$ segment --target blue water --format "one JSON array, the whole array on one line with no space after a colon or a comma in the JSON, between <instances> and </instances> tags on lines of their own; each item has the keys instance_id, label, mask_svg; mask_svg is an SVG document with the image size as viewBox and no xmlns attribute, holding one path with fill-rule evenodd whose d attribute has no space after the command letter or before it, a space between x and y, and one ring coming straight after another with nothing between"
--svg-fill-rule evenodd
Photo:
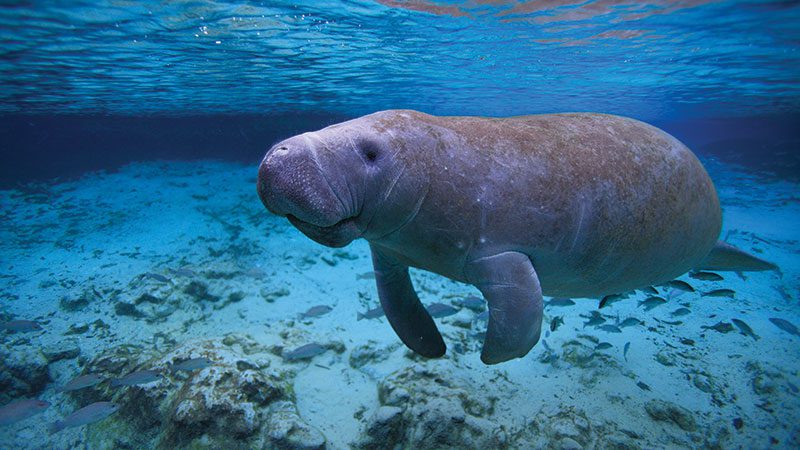
<instances>
[{"instance_id":1,"label":"blue water","mask_svg":"<svg viewBox=\"0 0 800 450\"><path fill-rule=\"evenodd\" d=\"M4 7L0 12L3 46L0 61L0 111L29 113L172 114L177 115L287 111L338 111L357 115L382 109L411 108L435 114L510 115L557 111L595 110L653 120L666 117L729 116L796 112L798 107L798 26L800 12L793 2L650 1L435 2L413 1L228 2L224 1L132 2L33 2L27 7Z\"/></svg>"},{"instance_id":2,"label":"blue water","mask_svg":"<svg viewBox=\"0 0 800 450\"><path fill-rule=\"evenodd\" d=\"M4 2L0 9L0 323L30 319L39 328L0 332L0 448L800 448L800 340L781 320L800 327L800 4L791 1L627 0L488 1L412 0L273 2L116 0ZM268 148L283 139L377 111L397 108L442 115L508 116L578 111L618 114L651 123L678 138L697 154L715 183L723 210L722 239L779 266L781 271L724 273L722 282L680 276L698 291L691 294L656 286L669 302L648 312L637 304L648 296L641 291L600 310L597 297L558 307L545 297L545 338L524 358L488 368L478 360L485 323L459 301L480 293L470 286L416 269L411 276L423 304L444 303L460 311L436 320L449 348L446 358L428 361L405 350L385 318L355 320L378 302L368 245L362 239L339 251L313 243L282 218L265 212L255 190L258 163ZM99 400L116 402L90 419L49 435L50 425ZM158 379L120 388L108 381L139 370L158 370ZM77 375L95 373L101 383L67 393L59 389ZM616 330L584 325L599 312L608 326L632 317L641 323ZM21 399L46 401L46 408L6 406ZM208 358L192 370L173 370L182 360ZM734 298L701 296L715 289L732 289ZM309 344L310 358L294 360L292 351Z\"/></svg>"}]
</instances>

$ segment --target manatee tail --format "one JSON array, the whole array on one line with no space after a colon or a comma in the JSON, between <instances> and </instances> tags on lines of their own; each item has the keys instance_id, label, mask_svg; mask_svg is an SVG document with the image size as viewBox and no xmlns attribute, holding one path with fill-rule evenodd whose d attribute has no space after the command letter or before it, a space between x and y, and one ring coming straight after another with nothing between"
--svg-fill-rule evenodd
<instances>
[{"instance_id":1,"label":"manatee tail","mask_svg":"<svg viewBox=\"0 0 800 450\"><path fill-rule=\"evenodd\" d=\"M722 241L717 242L707 257L695 269L726 271L754 271L779 270L778 266L772 263L759 258L750 254Z\"/></svg>"}]
</instances>

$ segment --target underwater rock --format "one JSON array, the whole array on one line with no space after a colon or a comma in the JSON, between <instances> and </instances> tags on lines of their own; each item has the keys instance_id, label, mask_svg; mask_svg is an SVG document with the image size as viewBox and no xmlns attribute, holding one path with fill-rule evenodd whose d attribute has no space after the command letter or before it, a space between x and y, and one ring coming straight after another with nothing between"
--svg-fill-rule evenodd
<instances>
[{"instance_id":1,"label":"underwater rock","mask_svg":"<svg viewBox=\"0 0 800 450\"><path fill-rule=\"evenodd\" d=\"M691 412L687 409L666 401L656 399L652 399L645 403L645 410L651 418L657 421L671 422L685 431L697 431L697 425Z\"/></svg>"},{"instance_id":2,"label":"underwater rock","mask_svg":"<svg viewBox=\"0 0 800 450\"><path fill-rule=\"evenodd\" d=\"M44 347L42 350L42 354L49 364L60 360L77 358L80 354L81 350L77 343L72 341L68 341L64 342L57 342Z\"/></svg>"},{"instance_id":3,"label":"underwater rock","mask_svg":"<svg viewBox=\"0 0 800 450\"><path fill-rule=\"evenodd\" d=\"M237 303L246 297L245 293L241 291L236 291L231 293L227 296L223 302L213 305L213 309L218 310L222 309L233 303Z\"/></svg>"},{"instance_id":4,"label":"underwater rock","mask_svg":"<svg viewBox=\"0 0 800 450\"><path fill-rule=\"evenodd\" d=\"M220 300L220 296L213 295L209 292L209 288L207 284L199 281L191 281L182 291L187 294L197 302L209 302L213 303Z\"/></svg>"},{"instance_id":5,"label":"underwater rock","mask_svg":"<svg viewBox=\"0 0 800 450\"><path fill-rule=\"evenodd\" d=\"M372 364L386 360L392 352L398 348L398 344L389 345L384 347L377 348L375 341L368 341L367 343L356 347L351 351L349 358L349 366L355 369L358 369L368 364Z\"/></svg>"},{"instance_id":6,"label":"underwater rock","mask_svg":"<svg viewBox=\"0 0 800 450\"><path fill-rule=\"evenodd\" d=\"M445 322L457 327L467 329L471 329L473 321L475 314L466 308L449 317Z\"/></svg>"},{"instance_id":7,"label":"underwater rock","mask_svg":"<svg viewBox=\"0 0 800 450\"><path fill-rule=\"evenodd\" d=\"M161 376L149 383L112 388L108 382L69 393L81 406L103 399L112 401L120 406L120 411L107 421L107 426L122 434L120 442L136 442L162 448L199 446L205 448L248 448L261 447L260 442L265 439L278 443L287 442L290 447L301 442L316 442L320 436L324 445L325 438L303 423L293 406L292 372L268 369L280 359L269 356L267 349L246 336L228 335L224 339L187 342L161 355L133 346L121 346L110 349L87 364L83 372L101 374L107 378L119 378L124 375L141 371L157 371ZM190 370L173 370L178 363L197 360L208 361ZM280 422L286 431L272 436L272 426ZM282 406L276 409L271 407L279 402ZM311 445L303 448L323 448ZM313 438L299 438L307 434ZM282 415L273 417L277 410Z\"/></svg>"},{"instance_id":8,"label":"underwater rock","mask_svg":"<svg viewBox=\"0 0 800 450\"><path fill-rule=\"evenodd\" d=\"M584 413L572 410L570 411L564 411L555 416L551 417L547 425L548 429L548 436L557 440L569 439L573 440L581 445L585 445L589 443L591 438L591 426Z\"/></svg>"},{"instance_id":9,"label":"underwater rock","mask_svg":"<svg viewBox=\"0 0 800 450\"><path fill-rule=\"evenodd\" d=\"M608 421L590 420L585 412L573 407L567 407L552 413L540 412L532 420L529 427L525 429L519 437L521 442L526 443L525 447L534 448L563 449L641 449L644 444L636 442L636 435L626 430L620 430L616 424Z\"/></svg>"},{"instance_id":10,"label":"underwater rock","mask_svg":"<svg viewBox=\"0 0 800 450\"><path fill-rule=\"evenodd\" d=\"M94 287L88 287L83 290L79 296L65 296L60 299L59 304L60 309L65 312L74 312L81 311L86 308L89 304L98 300L103 300L102 294Z\"/></svg>"},{"instance_id":11,"label":"underwater rock","mask_svg":"<svg viewBox=\"0 0 800 450\"><path fill-rule=\"evenodd\" d=\"M164 302L164 298L157 297L148 293L143 293L133 301L134 305L138 306L144 303L157 304L161 304Z\"/></svg>"},{"instance_id":12,"label":"underwater rock","mask_svg":"<svg viewBox=\"0 0 800 450\"><path fill-rule=\"evenodd\" d=\"M709 375L705 373L701 373L697 372L692 377L692 382L695 387L703 392L707 393L711 393L715 391L714 385Z\"/></svg>"},{"instance_id":13,"label":"underwater rock","mask_svg":"<svg viewBox=\"0 0 800 450\"><path fill-rule=\"evenodd\" d=\"M42 392L51 379L48 369L48 363L45 357L38 351L33 351L29 348L10 348L6 346L0 346L0 404L4 404L21 397L33 397Z\"/></svg>"},{"instance_id":14,"label":"underwater rock","mask_svg":"<svg viewBox=\"0 0 800 450\"><path fill-rule=\"evenodd\" d=\"M731 430L723 423L712 423L703 431L703 443L701 448L713 450L723 450L732 447L728 442L732 435Z\"/></svg>"},{"instance_id":15,"label":"underwater rock","mask_svg":"<svg viewBox=\"0 0 800 450\"><path fill-rule=\"evenodd\" d=\"M413 365L390 375L379 384L379 398L383 409L372 414L356 444L357 447L371 449L397 447L420 449L465 448L503 448L508 444L504 428L486 418L493 413L494 400L472 395L465 389L455 387L437 374L419 365Z\"/></svg>"},{"instance_id":16,"label":"underwater rock","mask_svg":"<svg viewBox=\"0 0 800 450\"><path fill-rule=\"evenodd\" d=\"M376 410L368 421L363 436L363 440L354 444L355 447L363 449L376 450L396 446L401 442L404 423L403 413L403 409L395 406L381 406Z\"/></svg>"},{"instance_id":17,"label":"underwater rock","mask_svg":"<svg viewBox=\"0 0 800 450\"><path fill-rule=\"evenodd\" d=\"M677 366L677 355L674 353L666 349L662 349L657 353L655 358L657 362L664 366L668 367Z\"/></svg>"},{"instance_id":18,"label":"underwater rock","mask_svg":"<svg viewBox=\"0 0 800 450\"><path fill-rule=\"evenodd\" d=\"M71 324L68 330L63 335L74 335L86 333L89 329L89 323L81 323L79 324Z\"/></svg>"},{"instance_id":19,"label":"underwater rock","mask_svg":"<svg viewBox=\"0 0 800 450\"><path fill-rule=\"evenodd\" d=\"M132 317L137 319L145 317L145 314L138 310L135 305L129 303L123 302L117 302L114 307L115 313L120 316L127 316Z\"/></svg>"},{"instance_id":20,"label":"underwater rock","mask_svg":"<svg viewBox=\"0 0 800 450\"><path fill-rule=\"evenodd\" d=\"M759 363L751 361L746 364L746 369L752 374L752 381L751 383L753 392L760 396L765 397L778 393L778 387L783 377L780 373L763 369Z\"/></svg>"},{"instance_id":21,"label":"underwater rock","mask_svg":"<svg viewBox=\"0 0 800 450\"><path fill-rule=\"evenodd\" d=\"M71 297L62 297L59 302L59 306L62 311L67 312L76 312L82 310L89 305L89 301L83 297L69 298Z\"/></svg>"},{"instance_id":22,"label":"underwater rock","mask_svg":"<svg viewBox=\"0 0 800 450\"><path fill-rule=\"evenodd\" d=\"M571 438L565 437L558 441L557 448L561 450L583 450L584 447L579 443Z\"/></svg>"},{"instance_id":23,"label":"underwater rock","mask_svg":"<svg viewBox=\"0 0 800 450\"><path fill-rule=\"evenodd\" d=\"M266 429L271 447L267 448L299 450L320 450L326 448L326 438L318 431L303 421L299 416L294 405L290 402L282 401L276 403L271 407L272 411L267 420Z\"/></svg>"},{"instance_id":24,"label":"underwater rock","mask_svg":"<svg viewBox=\"0 0 800 450\"><path fill-rule=\"evenodd\" d=\"M597 351L596 348L599 344L599 340L593 336L583 335L579 335L590 343L588 344L578 340L573 339L566 342L562 345L562 354L559 359L567 362L577 367L585 369L590 368L598 368L605 371L611 368L618 367L618 363L609 355L601 351ZM587 386L594 383L589 382Z\"/></svg>"},{"instance_id":25,"label":"underwater rock","mask_svg":"<svg viewBox=\"0 0 800 450\"><path fill-rule=\"evenodd\" d=\"M465 411L463 403L459 399L451 397L439 397L430 400L425 404L417 403L409 408L410 416L417 419L412 426L406 442L414 448L427 449L454 448L499 448L504 447L506 438L502 433L494 434L495 430L499 429L498 425L485 419L470 415Z\"/></svg>"},{"instance_id":26,"label":"underwater rock","mask_svg":"<svg viewBox=\"0 0 800 450\"><path fill-rule=\"evenodd\" d=\"M116 315L133 317L135 319L144 319L149 323L159 323L164 321L173 313L178 309L179 301L172 298L172 293L174 289L171 285L163 285L156 288L149 286L132 288L131 301L118 301L115 305L115 311Z\"/></svg>"},{"instance_id":27,"label":"underwater rock","mask_svg":"<svg viewBox=\"0 0 800 450\"><path fill-rule=\"evenodd\" d=\"M268 303L273 303L276 299L290 295L290 290L283 288L276 290L269 290L265 288L261 288L260 293L261 297Z\"/></svg>"}]
</instances>

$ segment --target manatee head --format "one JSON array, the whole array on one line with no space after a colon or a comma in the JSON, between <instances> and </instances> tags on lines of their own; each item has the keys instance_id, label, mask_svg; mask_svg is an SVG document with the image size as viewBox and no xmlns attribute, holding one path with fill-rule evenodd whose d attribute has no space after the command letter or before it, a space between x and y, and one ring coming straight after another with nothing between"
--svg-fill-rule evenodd
<instances>
[{"instance_id":1,"label":"manatee head","mask_svg":"<svg viewBox=\"0 0 800 450\"><path fill-rule=\"evenodd\" d=\"M260 165L257 185L258 193L265 207L273 213L285 217L299 230L314 241L330 247L343 247L359 237L379 237L390 233L404 222L412 212L420 196L423 184L420 172L408 156L407 147L388 129L377 124L372 116L362 118L331 126L319 131L301 134L275 144L266 154Z\"/></svg>"}]
</instances>

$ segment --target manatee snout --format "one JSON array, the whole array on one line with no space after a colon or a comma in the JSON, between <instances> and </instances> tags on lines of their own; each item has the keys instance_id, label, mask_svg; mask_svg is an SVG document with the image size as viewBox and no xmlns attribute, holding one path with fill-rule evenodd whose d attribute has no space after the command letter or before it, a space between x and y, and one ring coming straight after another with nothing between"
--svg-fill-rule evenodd
<instances>
[{"instance_id":1,"label":"manatee snout","mask_svg":"<svg viewBox=\"0 0 800 450\"><path fill-rule=\"evenodd\" d=\"M346 245L360 235L354 225L352 214L335 190L335 182L330 179L338 177L335 167L325 163L318 153L317 149L303 141L293 138L277 144L269 150L260 165L257 184L258 194L265 207L274 214L286 217L293 225L310 238L324 245L339 247Z\"/></svg>"}]
</instances>

